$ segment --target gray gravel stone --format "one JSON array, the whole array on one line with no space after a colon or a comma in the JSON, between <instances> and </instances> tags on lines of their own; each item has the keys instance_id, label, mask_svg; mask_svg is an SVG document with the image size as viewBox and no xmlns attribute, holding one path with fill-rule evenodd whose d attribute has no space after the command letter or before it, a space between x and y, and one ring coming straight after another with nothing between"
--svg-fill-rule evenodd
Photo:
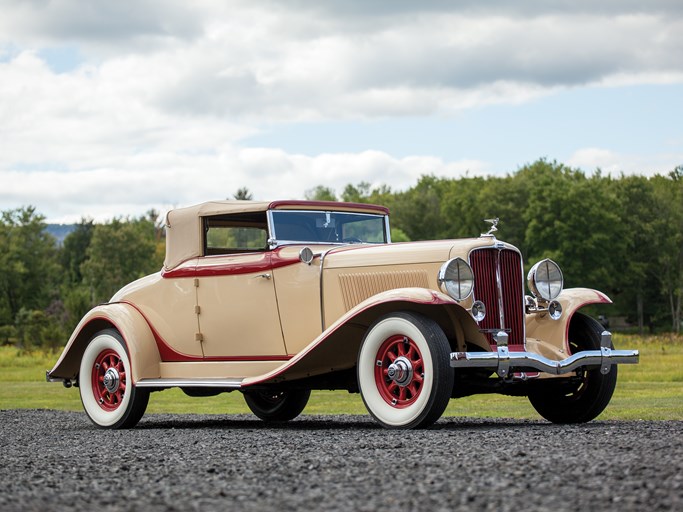
<instances>
[{"instance_id":1,"label":"gray gravel stone","mask_svg":"<svg viewBox=\"0 0 683 512\"><path fill-rule=\"evenodd\" d=\"M366 416L303 416L283 426L268 426L250 416L146 415L135 430L107 431L95 428L82 413L41 410L0 410L0 511L53 510L57 511L184 510L324 510L444 510L534 511L539 510L683 510L683 421L599 421L577 426L559 426L539 421L445 418L426 431L390 431L379 428Z\"/></svg>"}]
</instances>

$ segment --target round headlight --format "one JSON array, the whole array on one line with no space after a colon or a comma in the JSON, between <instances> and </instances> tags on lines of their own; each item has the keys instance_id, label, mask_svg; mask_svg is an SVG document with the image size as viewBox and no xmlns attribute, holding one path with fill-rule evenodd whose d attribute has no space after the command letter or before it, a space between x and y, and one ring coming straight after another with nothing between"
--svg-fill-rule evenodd
<instances>
[{"instance_id":1,"label":"round headlight","mask_svg":"<svg viewBox=\"0 0 683 512\"><path fill-rule=\"evenodd\" d=\"M535 296L547 301L555 299L561 292L563 288L563 275L558 265L550 259L544 259L533 266L530 270L527 277L529 289Z\"/></svg>"},{"instance_id":2,"label":"round headlight","mask_svg":"<svg viewBox=\"0 0 683 512\"><path fill-rule=\"evenodd\" d=\"M442 265L438 275L438 280L441 287L447 294L457 301L461 301L465 299L472 293L474 281L474 278L472 270L468 263L461 258L456 258L448 261Z\"/></svg>"}]
</instances>

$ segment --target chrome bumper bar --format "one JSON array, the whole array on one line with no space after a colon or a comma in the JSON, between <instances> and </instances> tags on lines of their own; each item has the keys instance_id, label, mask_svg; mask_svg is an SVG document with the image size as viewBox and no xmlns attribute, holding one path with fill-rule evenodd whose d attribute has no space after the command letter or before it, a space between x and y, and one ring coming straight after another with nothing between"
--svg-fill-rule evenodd
<instances>
[{"instance_id":1,"label":"chrome bumper bar","mask_svg":"<svg viewBox=\"0 0 683 512\"><path fill-rule=\"evenodd\" d=\"M498 350L490 352L454 352L450 354L450 366L456 368L488 368L493 370L502 378L508 377L512 368L526 369L530 368L551 374L563 374L575 371L582 367L594 366L600 368L601 373L608 374L612 365L621 364L637 364L639 360L639 350L615 350L611 348L611 333L604 331L601 336L601 350L594 350L582 351L572 355L563 360L552 360L538 354L527 352L510 352L507 345L508 337L507 333L501 331L494 335Z\"/></svg>"}]
</instances>

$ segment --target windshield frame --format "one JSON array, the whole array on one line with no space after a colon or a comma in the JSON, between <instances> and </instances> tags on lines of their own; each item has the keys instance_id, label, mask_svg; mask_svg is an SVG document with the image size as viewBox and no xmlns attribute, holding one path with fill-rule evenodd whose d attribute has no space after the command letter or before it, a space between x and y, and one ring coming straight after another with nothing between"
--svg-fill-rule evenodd
<instances>
[{"instance_id":1,"label":"windshield frame","mask_svg":"<svg viewBox=\"0 0 683 512\"><path fill-rule=\"evenodd\" d=\"M335 246L358 245L379 245L391 243L391 238L389 220L389 216L385 214L379 214L363 212L345 211L322 209L282 209L272 210L267 211L268 231L269 235L268 244L271 250L281 246L290 245L331 245ZM377 218L382 219L382 223L384 234L384 241L380 242L353 242L333 241L300 240L278 239L275 227L274 212L280 213L317 214L350 215L357 216L364 216L370 218Z\"/></svg>"}]
</instances>

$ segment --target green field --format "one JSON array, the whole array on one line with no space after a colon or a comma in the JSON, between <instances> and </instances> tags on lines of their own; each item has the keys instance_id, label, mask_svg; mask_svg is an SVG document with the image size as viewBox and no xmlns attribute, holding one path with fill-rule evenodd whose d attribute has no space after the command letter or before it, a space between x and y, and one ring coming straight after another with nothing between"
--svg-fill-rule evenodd
<instances>
[{"instance_id":1,"label":"green field","mask_svg":"<svg viewBox=\"0 0 683 512\"><path fill-rule=\"evenodd\" d=\"M641 337L615 334L614 339L616 348L641 350L640 365L622 365L619 369L619 380L614 397L600 419L683 420L683 336L675 337L667 335ZM45 370L51 368L59 354L42 353L20 354L14 347L0 347L0 409L31 409L40 408L78 411L82 409L77 388L66 389L60 384L45 382ZM176 388L152 394L147 413L195 413L228 414L249 413L240 393L235 392L208 398L190 398ZM528 418L535 419L540 418L525 398L507 397L496 395L478 395L451 401L446 411L446 416ZM360 395L339 391L314 391L304 414L366 414Z\"/></svg>"}]
</instances>

